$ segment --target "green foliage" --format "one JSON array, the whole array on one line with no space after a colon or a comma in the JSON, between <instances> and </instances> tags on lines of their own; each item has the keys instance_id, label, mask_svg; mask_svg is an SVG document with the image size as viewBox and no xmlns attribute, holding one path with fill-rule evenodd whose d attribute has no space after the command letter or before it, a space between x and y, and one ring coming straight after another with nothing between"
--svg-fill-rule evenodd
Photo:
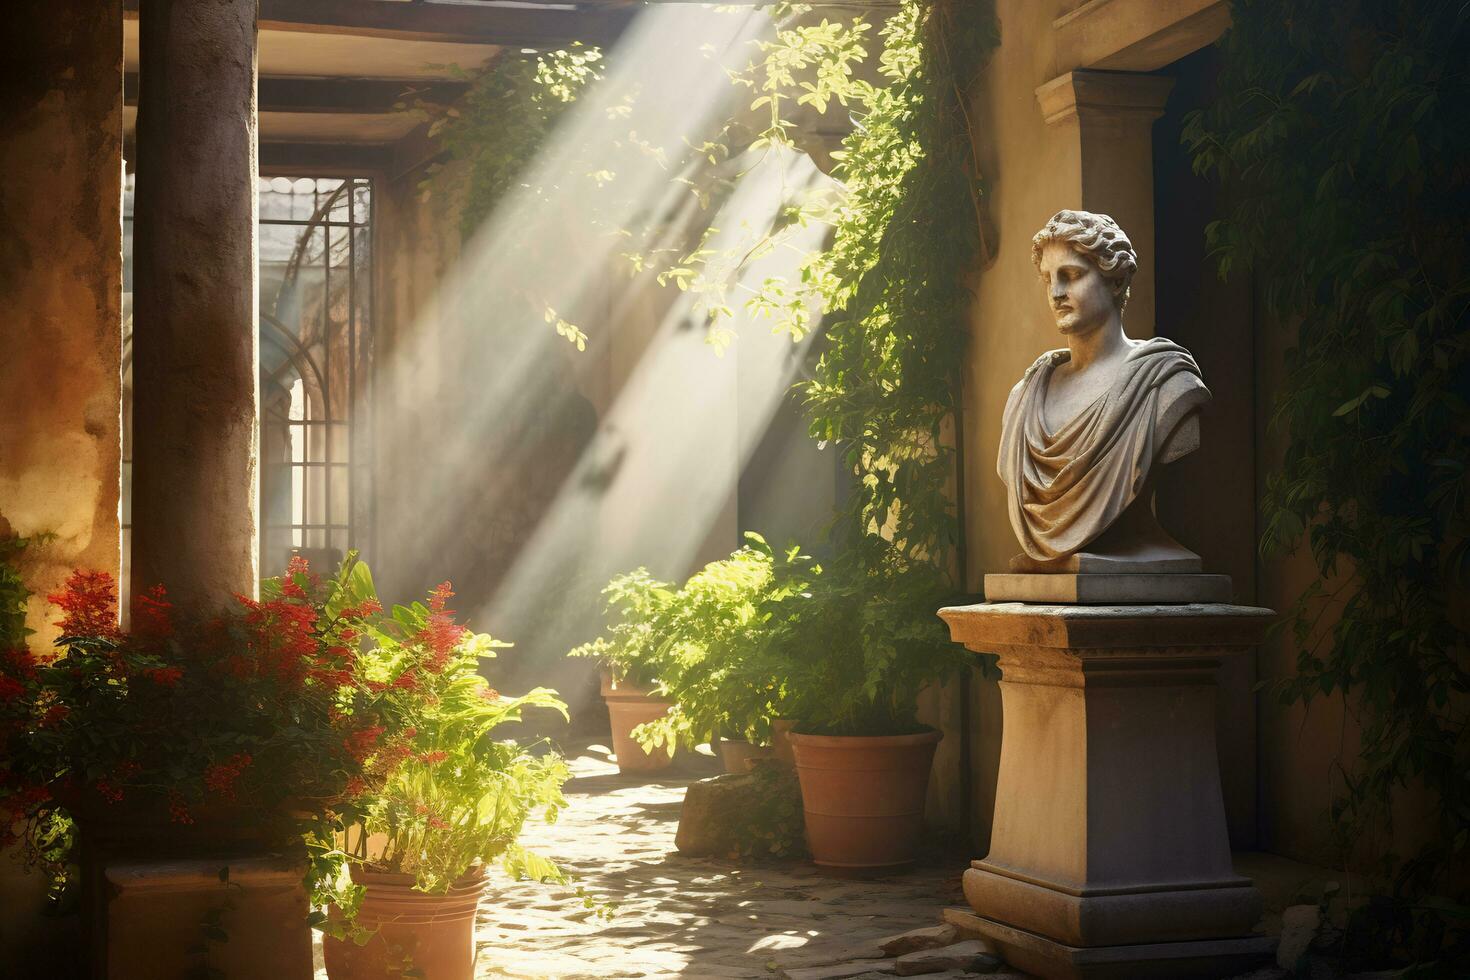
<instances>
[{"instance_id":1,"label":"green foliage","mask_svg":"<svg viewBox=\"0 0 1470 980\"><path fill-rule=\"evenodd\" d=\"M1385 857L1395 874L1392 900L1412 928L1386 931L1400 955L1432 960L1441 941L1467 954L1463 919L1446 934L1443 917L1426 916L1414 897L1450 887L1470 855L1470 755L1464 704L1470 688L1465 617L1470 551L1467 505L1470 261L1464 217L1470 210L1470 7L1448 1L1236 0L1218 97L1185 130L1199 172L1220 178L1230 197L1228 213L1208 231L1222 273L1249 268L1264 288L1266 314L1294 336L1273 424L1290 440L1282 468L1268 480L1262 550L1273 554L1307 543L1318 575L1290 612L1299 650L1296 675L1278 686L1286 704L1341 693L1361 726L1359 758L1340 762L1341 797L1333 809L1346 849L1387 834L1394 797L1405 787L1423 786L1435 797L1436 834L1417 854Z\"/></svg>"},{"instance_id":2,"label":"green foliage","mask_svg":"<svg viewBox=\"0 0 1470 980\"><path fill-rule=\"evenodd\" d=\"M495 738L496 727L520 721L525 708L551 709L566 717L566 706L549 689L539 688L511 699L490 688L478 672L479 664L506 644L456 625L446 604L450 594L447 583L434 591L429 602L394 607L389 616L365 621L361 630L372 645L360 659L370 687L404 692L412 724L399 743L376 752L384 774L380 779L358 779L348 787L346 800L337 807L344 847L356 828L356 843L345 856L382 870L413 875L416 889L441 895L474 866L498 860L512 877L565 881L555 864L520 847L516 841L527 819L537 813L551 823L565 804L561 789L570 774L563 759L553 751L535 755L514 741ZM338 601L358 608L377 599L366 572L347 578L351 587Z\"/></svg>"},{"instance_id":3,"label":"green foliage","mask_svg":"<svg viewBox=\"0 0 1470 980\"><path fill-rule=\"evenodd\" d=\"M24 647L27 637L33 632L25 625L27 604L32 594L16 567L17 561L25 551L50 539L50 533L26 537L13 536L0 538L0 651Z\"/></svg>"},{"instance_id":4,"label":"green foliage","mask_svg":"<svg viewBox=\"0 0 1470 980\"><path fill-rule=\"evenodd\" d=\"M477 230L501 200L525 178L526 170L543 148L558 121L586 86L600 78L601 50L575 45L563 50L533 53L502 52L481 72L471 74L451 65L454 74L470 83L470 89L453 107L442 110L424 105L419 107L435 116L428 134L439 139L452 158L467 162L460 230L467 239Z\"/></svg>"},{"instance_id":5,"label":"green foliage","mask_svg":"<svg viewBox=\"0 0 1470 980\"><path fill-rule=\"evenodd\" d=\"M952 494L954 450L944 431L959 407L971 295L965 283L986 253L979 201L983 191L966 104L984 61L999 39L990 4L907 0L882 32L885 44L880 64L886 84L865 91L858 125L847 139L839 173L846 187L831 249L813 262L806 275L819 291L828 315L820 360L813 379L802 387L814 439L840 444L857 479L844 515L853 533L882 533L905 560L925 560L947 570L957 536Z\"/></svg>"},{"instance_id":6,"label":"green foliage","mask_svg":"<svg viewBox=\"0 0 1470 980\"><path fill-rule=\"evenodd\" d=\"M934 612L948 585L944 573L928 562L907 560L883 540L870 537L857 542L868 554L839 561L813 575L806 591L785 595L767 611L768 627L755 654L758 665L782 678L787 694L789 716L798 720L798 730L806 733L867 736L909 734L925 730L917 719L918 694L931 683L947 680L969 664L971 655L952 641Z\"/></svg>"},{"instance_id":7,"label":"green foliage","mask_svg":"<svg viewBox=\"0 0 1470 980\"><path fill-rule=\"evenodd\" d=\"M497 698L468 663L457 674L430 713L415 745L421 749L408 759L363 808L359 827L360 855L376 868L415 875L415 888L440 895L474 866L498 860L513 878L565 881L554 863L520 847L517 840L526 821L536 814L551 823L566 804L561 787L571 775L563 759L555 753L534 755L512 741L495 739L493 730L500 724L519 720L521 709L532 706L565 712L565 705L543 688L518 698ZM381 848L367 853L368 835L381 835Z\"/></svg>"},{"instance_id":8,"label":"green foliage","mask_svg":"<svg viewBox=\"0 0 1470 980\"><path fill-rule=\"evenodd\" d=\"M785 600L801 592L817 570L796 546L778 554L757 534L747 534L747 544L724 559L709 563L680 587L653 579L644 568L615 578L604 591L612 621L605 636L571 651L572 656L598 656L618 680L627 677L656 685L659 693L676 703L665 718L638 727L634 735L648 748L692 746L719 734L763 743L770 739L772 720L785 715L784 665L756 655L771 627L772 617Z\"/></svg>"}]
</instances>

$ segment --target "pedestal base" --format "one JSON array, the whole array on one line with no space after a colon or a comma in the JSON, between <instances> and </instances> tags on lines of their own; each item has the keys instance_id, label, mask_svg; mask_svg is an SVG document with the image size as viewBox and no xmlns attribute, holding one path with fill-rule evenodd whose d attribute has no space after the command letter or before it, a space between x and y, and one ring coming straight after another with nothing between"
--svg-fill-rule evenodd
<instances>
[{"instance_id":1,"label":"pedestal base","mask_svg":"<svg viewBox=\"0 0 1470 980\"><path fill-rule=\"evenodd\" d=\"M985 597L992 602L1012 601L1032 603L1118 604L1133 603L1228 603L1231 597L1232 583L1228 575L1184 573L1092 573L1085 572L1018 573L990 573L984 576Z\"/></svg>"},{"instance_id":2,"label":"pedestal base","mask_svg":"<svg viewBox=\"0 0 1470 980\"><path fill-rule=\"evenodd\" d=\"M1047 978L1225 977L1242 972L1271 944L1252 933L1263 903L1254 887L1232 869L1215 745L1216 671L1224 657L1243 653L1260 638L1273 615L1270 610L1219 604L1039 605L989 602L940 611L956 639L974 651L998 655L1004 724L990 853L964 874L964 893L975 913L972 927L1001 948L1010 963Z\"/></svg>"},{"instance_id":3,"label":"pedestal base","mask_svg":"<svg viewBox=\"0 0 1470 980\"><path fill-rule=\"evenodd\" d=\"M1047 882L1017 878L1014 872L977 860L963 875L963 892L970 906L990 917L1021 929L1044 933L1056 941L1080 947L1116 946L1137 943L1171 942L1250 934L1262 913L1262 898L1250 880L1233 875L1217 880L1173 881L1167 884L1140 883L1136 885L1064 890Z\"/></svg>"},{"instance_id":4,"label":"pedestal base","mask_svg":"<svg viewBox=\"0 0 1470 980\"><path fill-rule=\"evenodd\" d=\"M1270 961L1277 943L1271 938L1263 935L1229 938L1085 948L1072 946L977 915L968 909L954 908L944 910L943 918L965 938L983 939L994 946L1009 965L1051 980L1220 980L1247 972Z\"/></svg>"}]
</instances>

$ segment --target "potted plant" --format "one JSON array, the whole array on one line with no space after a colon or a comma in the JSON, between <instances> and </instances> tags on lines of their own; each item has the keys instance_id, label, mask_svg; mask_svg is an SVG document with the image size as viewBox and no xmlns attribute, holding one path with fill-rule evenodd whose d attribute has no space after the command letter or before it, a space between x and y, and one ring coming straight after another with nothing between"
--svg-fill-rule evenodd
<instances>
[{"instance_id":1,"label":"potted plant","mask_svg":"<svg viewBox=\"0 0 1470 980\"><path fill-rule=\"evenodd\" d=\"M479 660L503 645L457 626L446 604L451 594L446 582L427 603L395 608L391 619L373 630L376 682L413 690L419 696L408 752L383 785L366 789L345 808L341 845L351 862L352 888L329 916L323 951L332 980L365 980L409 974L444 980L471 980L475 969L474 922L491 863L498 860L513 877L563 880L555 865L520 848L516 841L526 820L536 813L552 821L565 803L561 787L570 775L563 759L552 751L536 755L514 742L495 738L496 727L518 721L527 706L567 711L552 691L538 688L519 698L507 698L490 689L478 672Z\"/></svg>"},{"instance_id":2,"label":"potted plant","mask_svg":"<svg viewBox=\"0 0 1470 980\"><path fill-rule=\"evenodd\" d=\"M572 652L576 655L598 655L614 666L657 679L650 689L660 700L657 708L640 715L624 714L627 736L650 757L669 758L677 747L691 747L707 740L718 749L729 772L745 772L751 759L770 757L785 696L780 677L769 670L770 664L750 656L769 620L768 606L803 588L810 561L796 546L778 555L758 534L748 533L746 544L728 557L707 564L680 587L653 579L644 568L614 579L605 591L615 620L607 636ZM623 726L614 726L614 739L623 738Z\"/></svg>"},{"instance_id":3,"label":"potted plant","mask_svg":"<svg viewBox=\"0 0 1470 980\"><path fill-rule=\"evenodd\" d=\"M724 559L709 563L672 595L659 630L663 643L660 664L660 687L675 703L665 717L640 727L634 734L644 746L691 745L707 739L717 746L728 772L746 772L752 761L774 756L787 701L781 670L773 670L770 661L753 656L769 626L772 611L785 598L806 588L812 565L795 545L777 554L759 534L747 532L745 545Z\"/></svg>"},{"instance_id":4,"label":"potted plant","mask_svg":"<svg viewBox=\"0 0 1470 980\"><path fill-rule=\"evenodd\" d=\"M656 671L663 651L659 625L666 619L673 592L670 586L653 578L644 568L614 578L602 592L607 598L606 610L612 621L606 635L570 650L569 656L594 658L601 666L601 692L608 709L614 753L620 773L655 772L670 766L674 747L665 752L648 751L633 738L633 729L664 717L673 705L659 694Z\"/></svg>"},{"instance_id":5,"label":"potted plant","mask_svg":"<svg viewBox=\"0 0 1470 980\"><path fill-rule=\"evenodd\" d=\"M99 952L103 935L101 869L120 857L154 861L198 855L301 850L302 841L328 839L335 809L346 804L361 786L379 784L391 775L409 741L413 705L408 691L372 681L362 639L382 616L377 601L357 588L367 571L350 556L334 578L322 583L298 558L284 577L264 582L260 601L244 599L209 621L192 621L174 611L161 587L135 597L129 631L118 628L114 583L105 572L77 572L50 600L63 611L55 653L40 656L18 646L0 656L0 835L20 839L30 857L51 873L58 890L79 890L90 949ZM331 858L308 864L310 888L325 890L334 872ZM309 968L309 936L303 899L301 934L281 937L281 948L300 949ZM197 921L180 922L181 949L194 944ZM218 959L206 944L195 965L207 968Z\"/></svg>"},{"instance_id":6,"label":"potted plant","mask_svg":"<svg viewBox=\"0 0 1470 980\"><path fill-rule=\"evenodd\" d=\"M841 874L878 874L902 868L915 860L933 755L942 735L917 721L919 691L963 669L968 659L948 639L935 615L947 585L932 565L910 562L879 541L871 541L862 559L851 551L812 576L807 590L787 594L774 603L757 657L771 662L770 671L784 673L791 709L800 722L790 736L802 792L808 841L815 863Z\"/></svg>"}]
</instances>

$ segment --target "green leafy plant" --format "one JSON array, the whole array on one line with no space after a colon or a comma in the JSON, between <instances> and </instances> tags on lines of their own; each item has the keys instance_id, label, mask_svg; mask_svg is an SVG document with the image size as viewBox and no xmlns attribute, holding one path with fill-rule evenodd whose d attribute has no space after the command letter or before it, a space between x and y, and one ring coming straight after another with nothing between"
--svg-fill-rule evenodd
<instances>
[{"instance_id":1,"label":"green leafy plant","mask_svg":"<svg viewBox=\"0 0 1470 980\"><path fill-rule=\"evenodd\" d=\"M15 565L16 559L33 543L32 539L15 536L0 538L0 650L15 649L24 645L26 638L32 632L25 624L27 606L31 593Z\"/></svg>"},{"instance_id":2,"label":"green leafy plant","mask_svg":"<svg viewBox=\"0 0 1470 980\"><path fill-rule=\"evenodd\" d=\"M521 848L516 840L533 812L552 822L566 802L560 790L570 774L562 757L548 750L537 756L512 740L496 739L496 727L520 721L525 708L545 708L566 716L566 706L549 689L537 688L518 698L504 697L488 685L478 672L479 662L504 645L487 636L458 631L445 604L450 594L441 586L429 603L395 608L391 619L368 630L385 673L402 677L398 662L412 637L433 636L447 657L439 670L418 672L414 689L422 699L412 732L412 749L381 785L353 798L342 837L353 860L377 870L413 875L417 890L441 894L469 871L499 859L508 875L545 880L565 880L554 864Z\"/></svg>"},{"instance_id":3,"label":"green leafy plant","mask_svg":"<svg viewBox=\"0 0 1470 980\"><path fill-rule=\"evenodd\" d=\"M596 655L614 666L614 677L628 673L655 682L660 694L674 703L668 714L634 730L634 737L648 749L696 745L718 735L760 743L769 742L771 722L785 713L786 689L780 663L756 657L775 605L806 587L813 565L797 546L778 553L757 533L747 533L745 546L697 571L681 587L652 578L645 569L615 577L606 589L612 621L606 636L572 651L572 655Z\"/></svg>"},{"instance_id":4,"label":"green leafy plant","mask_svg":"<svg viewBox=\"0 0 1470 980\"><path fill-rule=\"evenodd\" d=\"M443 894L461 877L498 859L512 877L564 881L561 871L551 862L520 847L517 840L526 821L534 812L551 822L566 803L560 789L570 774L561 756L548 750L536 755L514 741L495 738L496 727L519 721L527 708L546 708L566 715L566 707L550 689L539 688L510 699L489 687L478 671L479 663L507 645L459 625L447 605L453 594L447 581L434 589L426 603L414 602L362 623L362 638L369 644L361 659L368 689L403 692L407 727L394 744L370 757L387 767L385 779L353 779L344 790L345 800L333 810L330 839L317 835L312 842L325 871L333 872L332 889L321 889L319 904L334 906L336 916L319 907L312 920L337 935L358 934L351 920L363 892L343 880L343 865L349 862L384 871L411 875L418 890ZM360 605L377 603L370 575L358 564L343 600Z\"/></svg>"},{"instance_id":5,"label":"green leafy plant","mask_svg":"<svg viewBox=\"0 0 1470 980\"><path fill-rule=\"evenodd\" d=\"M575 656L595 656L611 667L616 678L632 677L651 684L674 705L664 718L639 726L633 734L647 748L690 746L719 735L762 743L770 741L772 721L782 715L787 694L779 664L754 656L769 625L772 606L805 587L813 566L796 546L778 554L757 534L747 533L747 544L726 558L709 563L680 586L653 579L644 568L616 577L605 590L611 621L605 636L570 652Z\"/></svg>"},{"instance_id":6,"label":"green leafy plant","mask_svg":"<svg viewBox=\"0 0 1470 980\"><path fill-rule=\"evenodd\" d=\"M1347 861L1376 838L1389 884L1378 900L1362 907L1382 928L1347 930L1361 941L1354 954L1362 961L1418 960L1431 972L1470 956L1467 920L1426 899L1437 892L1467 905L1463 871L1470 853L1470 751L1464 706L1470 678L1465 615L1470 549L1466 488L1470 438L1465 422L1470 391L1470 251L1462 219L1470 202L1470 75L1470 12L1463 4L1422 0L1383 3L1237 0L1217 96L1185 129L1197 171L1219 179L1230 197L1226 216L1207 231L1222 274L1249 268L1263 289L1265 313L1293 339L1272 425L1290 441L1281 467L1268 481L1262 551L1270 556L1307 544L1318 575L1289 612L1298 651L1296 674L1274 686L1288 705L1340 693L1361 731L1357 758L1338 761L1340 796L1332 811ZM1433 797L1434 834L1415 854L1382 853L1395 799L1407 787L1420 787Z\"/></svg>"},{"instance_id":7,"label":"green leafy plant","mask_svg":"<svg viewBox=\"0 0 1470 980\"><path fill-rule=\"evenodd\" d=\"M787 693L787 709L803 733L856 736L912 734L924 730L917 718L918 694L928 685L948 679L969 665L969 654L949 640L946 629L935 615L935 599L946 587L944 575L929 563L907 561L880 539L865 543L875 552L862 561L848 560L817 570L805 591L784 596L769 609L769 626L756 653L757 668L777 672Z\"/></svg>"}]
</instances>

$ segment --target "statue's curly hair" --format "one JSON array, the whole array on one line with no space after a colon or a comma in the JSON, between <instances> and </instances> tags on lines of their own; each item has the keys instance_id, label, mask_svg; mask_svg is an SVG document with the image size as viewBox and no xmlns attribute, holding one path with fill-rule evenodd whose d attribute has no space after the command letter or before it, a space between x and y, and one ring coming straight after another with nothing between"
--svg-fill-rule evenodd
<instances>
[{"instance_id":1,"label":"statue's curly hair","mask_svg":"<svg viewBox=\"0 0 1470 980\"><path fill-rule=\"evenodd\" d=\"M1084 211L1062 210L1051 217L1041 231L1034 236L1032 242L1032 262L1039 268L1043 247L1050 242L1064 242L1094 263L1111 284L1120 313L1124 309L1129 298L1131 281L1137 269L1137 255L1129 239L1114 219L1107 215Z\"/></svg>"}]
</instances>

